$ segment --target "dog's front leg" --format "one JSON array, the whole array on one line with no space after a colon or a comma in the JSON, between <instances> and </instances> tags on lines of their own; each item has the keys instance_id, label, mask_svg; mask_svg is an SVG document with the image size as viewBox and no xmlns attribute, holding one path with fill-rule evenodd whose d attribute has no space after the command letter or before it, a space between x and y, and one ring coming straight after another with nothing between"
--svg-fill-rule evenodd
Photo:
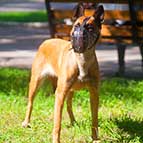
<instances>
[{"instance_id":1,"label":"dog's front leg","mask_svg":"<svg viewBox=\"0 0 143 143\"><path fill-rule=\"evenodd\" d=\"M70 87L68 83L67 82L63 82L62 79L60 83L59 81L58 84L55 94L56 98L55 100L54 115L54 121L53 136L53 143L60 143L60 135L61 125L62 115L62 111L64 103L65 98L68 93Z\"/></svg>"},{"instance_id":2,"label":"dog's front leg","mask_svg":"<svg viewBox=\"0 0 143 143\"><path fill-rule=\"evenodd\" d=\"M98 89L97 85L93 86L93 85L89 88L90 94L90 100L91 108L92 122L92 138L94 142L95 140L95 143L98 139L98 108L99 100Z\"/></svg>"}]
</instances>

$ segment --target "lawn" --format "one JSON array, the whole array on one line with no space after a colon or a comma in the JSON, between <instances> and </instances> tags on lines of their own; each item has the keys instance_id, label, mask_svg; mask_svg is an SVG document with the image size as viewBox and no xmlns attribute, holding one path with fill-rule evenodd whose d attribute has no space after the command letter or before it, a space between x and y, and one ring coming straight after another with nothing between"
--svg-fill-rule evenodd
<instances>
[{"instance_id":1,"label":"lawn","mask_svg":"<svg viewBox=\"0 0 143 143\"><path fill-rule=\"evenodd\" d=\"M30 73L29 70L23 70L11 68L0 68L0 143L51 143L52 141L53 114L54 97L55 96L48 94L52 90L48 82L41 89L35 99L33 113L32 112L31 128L22 128L21 123L24 119L27 102L27 93L29 77ZM99 120L99 136L102 143L143 143L143 81L139 80L134 80L122 78L112 77L113 78L106 79L101 82L100 95ZM91 121L89 101L89 92L85 89L75 93L74 103L73 108L76 118L77 122L74 126L69 126L69 119L65 108L64 106L61 138L62 143L91 143L91 137L90 139L91 130L90 132Z\"/></svg>"},{"instance_id":2,"label":"lawn","mask_svg":"<svg viewBox=\"0 0 143 143\"><path fill-rule=\"evenodd\" d=\"M47 22L48 18L47 20L47 16L46 11L37 11L33 12L0 12L0 22Z\"/></svg>"}]
</instances>

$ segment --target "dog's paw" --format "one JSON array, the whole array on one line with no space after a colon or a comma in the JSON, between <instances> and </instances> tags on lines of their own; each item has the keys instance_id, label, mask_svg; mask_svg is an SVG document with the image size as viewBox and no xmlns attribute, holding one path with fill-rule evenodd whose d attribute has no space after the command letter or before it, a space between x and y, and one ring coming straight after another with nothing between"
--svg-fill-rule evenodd
<instances>
[{"instance_id":1,"label":"dog's paw","mask_svg":"<svg viewBox=\"0 0 143 143\"><path fill-rule=\"evenodd\" d=\"M30 123L28 123L25 121L23 122L22 123L22 127L25 128L31 128Z\"/></svg>"}]
</instances>

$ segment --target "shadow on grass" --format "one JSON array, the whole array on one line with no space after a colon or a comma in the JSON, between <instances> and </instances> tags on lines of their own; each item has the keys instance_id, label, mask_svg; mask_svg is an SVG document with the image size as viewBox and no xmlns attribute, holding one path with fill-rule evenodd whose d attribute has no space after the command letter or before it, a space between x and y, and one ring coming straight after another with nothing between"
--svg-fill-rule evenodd
<instances>
[{"instance_id":1,"label":"shadow on grass","mask_svg":"<svg viewBox=\"0 0 143 143\"><path fill-rule=\"evenodd\" d=\"M7 95L14 94L19 95L23 95L27 94L27 87L29 79L29 74L28 70L22 70L14 68L1 68L0 71L0 92L5 94Z\"/></svg>"},{"instance_id":2,"label":"shadow on grass","mask_svg":"<svg viewBox=\"0 0 143 143\"><path fill-rule=\"evenodd\" d=\"M128 117L125 118L121 120L118 120L117 118L116 123L118 126L122 131L127 133L130 134L129 140L131 140L137 137L139 137L139 141L142 142L143 142L143 121L139 120L134 120Z\"/></svg>"},{"instance_id":3,"label":"shadow on grass","mask_svg":"<svg viewBox=\"0 0 143 143\"><path fill-rule=\"evenodd\" d=\"M31 73L30 70L27 70L15 68L0 68L0 93L2 93L8 96L12 94L14 95L23 96L28 95L28 90L29 86L30 78ZM47 80L45 80L42 84L40 89L37 91L39 92L43 95L45 95L45 96L53 94L53 89L51 83Z\"/></svg>"}]
</instances>

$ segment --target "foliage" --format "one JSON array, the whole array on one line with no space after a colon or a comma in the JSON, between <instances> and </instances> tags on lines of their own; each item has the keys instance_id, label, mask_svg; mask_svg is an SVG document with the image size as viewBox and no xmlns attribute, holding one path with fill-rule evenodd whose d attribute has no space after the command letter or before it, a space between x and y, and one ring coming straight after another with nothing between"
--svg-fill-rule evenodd
<instances>
[{"instance_id":1,"label":"foliage","mask_svg":"<svg viewBox=\"0 0 143 143\"><path fill-rule=\"evenodd\" d=\"M24 70L8 68L1 68L0 71L0 142L23 143L43 143L52 142L53 113L54 100L54 96L49 96L49 92L51 88L49 84L50 83L46 83L43 88L39 91L34 103L34 107L32 115L31 124L31 128L22 128L21 123L24 118L27 102L27 94L30 71ZM102 143L142 143L143 141L143 81L126 79L122 78L111 78L102 81L101 84L100 95L99 118L99 136ZM89 99L89 92L85 89L75 93L73 104L74 113L76 117L77 123L73 126L69 126L69 121L65 106L64 108L63 115L62 130L61 137L62 143L91 143L90 131L91 121Z\"/></svg>"},{"instance_id":2,"label":"foliage","mask_svg":"<svg viewBox=\"0 0 143 143\"><path fill-rule=\"evenodd\" d=\"M44 11L37 11L33 12L0 12L0 21L3 22L46 22L48 21L46 12Z\"/></svg>"}]
</instances>

